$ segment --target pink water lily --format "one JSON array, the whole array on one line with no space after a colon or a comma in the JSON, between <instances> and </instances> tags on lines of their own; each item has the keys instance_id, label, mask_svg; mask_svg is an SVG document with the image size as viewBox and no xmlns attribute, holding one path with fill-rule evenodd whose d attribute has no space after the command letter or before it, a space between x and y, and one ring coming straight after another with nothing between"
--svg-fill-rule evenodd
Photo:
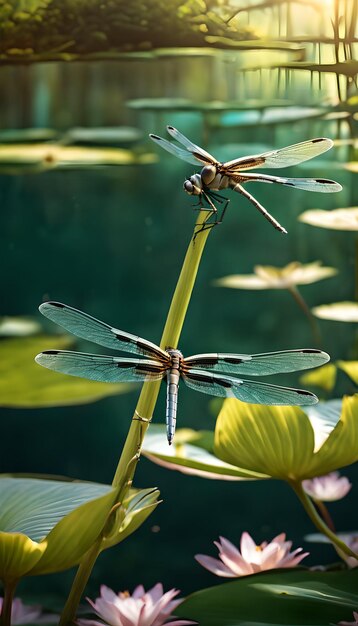
<instances>
[{"instance_id":1,"label":"pink water lily","mask_svg":"<svg viewBox=\"0 0 358 626\"><path fill-rule=\"evenodd\" d=\"M54 614L48 614L42 613L42 607L39 605L25 605L20 598L15 598L12 603L11 618L11 625L13 626L25 624L46 624L58 622L59 616ZM2 610L3 602L3 598L0 596L0 616Z\"/></svg>"},{"instance_id":2,"label":"pink water lily","mask_svg":"<svg viewBox=\"0 0 358 626\"><path fill-rule=\"evenodd\" d=\"M352 622L350 622L342 621L338 623L338 626L358 626L358 612L353 612L354 621Z\"/></svg>"},{"instance_id":3,"label":"pink water lily","mask_svg":"<svg viewBox=\"0 0 358 626\"><path fill-rule=\"evenodd\" d=\"M117 594L112 590L103 584L100 589L100 596L94 601L87 599L94 611L103 621L80 619L76 622L82 626L103 626L103 623L112 626L164 626L185 626L197 623L195 622L186 620L176 619L171 614L182 600L173 600L181 591L173 589L163 594L163 587L161 583L157 583L153 588L146 592L142 585L137 586L131 595L127 592L120 592Z\"/></svg>"},{"instance_id":4,"label":"pink water lily","mask_svg":"<svg viewBox=\"0 0 358 626\"><path fill-rule=\"evenodd\" d=\"M286 541L286 534L282 533L274 538L270 543L266 542L256 545L251 536L246 531L241 535L240 550L224 537L220 537L219 541L214 543L219 550L219 560L209 556L199 554L194 557L201 565L216 575L223 577L230 577L234 578L248 575L271 569L293 567L299 564L302 559L306 557L309 553L302 553L302 548L298 548L294 551L290 552L292 541Z\"/></svg>"},{"instance_id":5,"label":"pink water lily","mask_svg":"<svg viewBox=\"0 0 358 626\"><path fill-rule=\"evenodd\" d=\"M335 501L343 498L351 489L352 485L347 477L340 476L339 472L332 472L327 475L306 480L303 481L303 487L306 493L313 498L320 501Z\"/></svg>"}]
</instances>

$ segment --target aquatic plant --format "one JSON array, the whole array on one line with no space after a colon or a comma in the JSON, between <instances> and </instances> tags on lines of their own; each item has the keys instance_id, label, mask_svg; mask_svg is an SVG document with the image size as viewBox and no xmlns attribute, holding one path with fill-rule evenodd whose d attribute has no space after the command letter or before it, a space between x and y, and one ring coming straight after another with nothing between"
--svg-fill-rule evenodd
<instances>
[{"instance_id":1,"label":"aquatic plant","mask_svg":"<svg viewBox=\"0 0 358 626\"><path fill-rule=\"evenodd\" d=\"M59 617L58 615L49 613L44 613L42 607L39 605L25 605L20 598L17 597L13 599L11 606L11 622L12 626L16 626L24 624L48 624L57 622ZM1 614L3 602L3 598L0 596L0 614Z\"/></svg>"},{"instance_id":2,"label":"aquatic plant","mask_svg":"<svg viewBox=\"0 0 358 626\"><path fill-rule=\"evenodd\" d=\"M173 599L181 592L173 588L164 594L162 584L158 583L147 592L142 585L138 585L130 595L128 591L116 593L103 584L100 589L100 596L94 601L87 599L96 614L102 621L81 618L76 621L81 626L100 626L104 623L110 626L165 626L188 626L197 622L175 619L172 613L182 601Z\"/></svg>"},{"instance_id":3,"label":"aquatic plant","mask_svg":"<svg viewBox=\"0 0 358 626\"><path fill-rule=\"evenodd\" d=\"M219 560L209 556L200 554L195 555L195 559L204 567L217 576L233 578L255 574L259 572L277 568L287 568L294 567L300 563L309 553L302 552L302 548L298 548L291 552L292 542L286 540L286 534L282 533L274 538L269 542L265 541L257 545L248 533L244 532L241 537L240 544L240 550L228 540L223 537L214 542L219 551Z\"/></svg>"}]
</instances>

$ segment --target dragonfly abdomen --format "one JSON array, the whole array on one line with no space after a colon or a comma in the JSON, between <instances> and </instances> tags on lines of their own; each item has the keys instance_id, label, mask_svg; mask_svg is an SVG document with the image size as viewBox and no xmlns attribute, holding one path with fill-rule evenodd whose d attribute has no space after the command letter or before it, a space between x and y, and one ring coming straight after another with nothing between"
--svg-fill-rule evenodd
<instances>
[{"instance_id":1,"label":"dragonfly abdomen","mask_svg":"<svg viewBox=\"0 0 358 626\"><path fill-rule=\"evenodd\" d=\"M182 357L181 351L176 350L167 350L171 357L171 366L167 373L167 389L166 412L167 440L169 444L171 444L175 434L177 410L179 381L180 377L180 364Z\"/></svg>"}]
</instances>

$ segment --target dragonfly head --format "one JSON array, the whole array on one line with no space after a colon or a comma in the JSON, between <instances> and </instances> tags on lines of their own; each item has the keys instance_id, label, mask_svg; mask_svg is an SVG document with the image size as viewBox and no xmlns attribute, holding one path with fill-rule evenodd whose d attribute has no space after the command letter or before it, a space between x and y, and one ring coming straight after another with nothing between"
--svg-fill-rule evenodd
<instances>
[{"instance_id":1,"label":"dragonfly head","mask_svg":"<svg viewBox=\"0 0 358 626\"><path fill-rule=\"evenodd\" d=\"M190 195L201 195L202 191L203 191L202 187L202 183L200 174L195 174L185 181L183 186L185 191Z\"/></svg>"},{"instance_id":2,"label":"dragonfly head","mask_svg":"<svg viewBox=\"0 0 358 626\"><path fill-rule=\"evenodd\" d=\"M171 357L178 357L179 359L183 359L183 355L180 350L169 347L166 347L166 351L170 356Z\"/></svg>"},{"instance_id":3,"label":"dragonfly head","mask_svg":"<svg viewBox=\"0 0 358 626\"><path fill-rule=\"evenodd\" d=\"M207 165L202 168L201 173L201 178L205 186L209 186L213 181L217 173L216 166L214 165Z\"/></svg>"}]
</instances>

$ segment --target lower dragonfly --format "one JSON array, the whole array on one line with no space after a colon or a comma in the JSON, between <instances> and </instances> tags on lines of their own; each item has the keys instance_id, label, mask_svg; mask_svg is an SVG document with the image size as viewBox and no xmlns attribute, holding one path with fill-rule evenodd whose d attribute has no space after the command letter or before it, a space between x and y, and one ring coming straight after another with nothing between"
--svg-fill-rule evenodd
<instances>
[{"instance_id":1,"label":"lower dragonfly","mask_svg":"<svg viewBox=\"0 0 358 626\"><path fill-rule=\"evenodd\" d=\"M226 398L235 398L247 403L274 405L308 405L317 403L318 399L313 393L304 390L284 387L232 377L226 374L266 375L296 371L317 367L329 361L329 355L324 352L314 349L291 350L254 355L214 353L200 354L184 358L179 350L168 347L164 350L151 342L108 325L79 310L58 302L45 302L39 308L41 313L78 337L105 347L135 354L149 359L108 356L61 350L47 350L36 356L36 362L45 367L59 372L92 380L112 383L117 382L140 382L167 379L166 421L168 443L172 443L175 432L179 381L181 377L189 388L211 395Z\"/></svg>"},{"instance_id":2,"label":"lower dragonfly","mask_svg":"<svg viewBox=\"0 0 358 626\"><path fill-rule=\"evenodd\" d=\"M242 185L249 182L255 182L274 183L308 191L328 193L341 191L342 187L339 183L328 179L318 178L285 178L263 174L248 173L248 170L260 168L283 168L296 165L313 158L329 150L333 145L333 141L326 138L316 138L276 150L270 151L257 155L242 157L223 163L219 161L209 153L191 141L172 126L167 126L167 131L181 146L153 134L149 134L150 138L168 152L189 163L203 166L200 172L189 177L184 183L184 190L190 195L198 196L200 201L205 200L213 214L217 215L217 209L213 201L224 201L216 192L229 188L245 196L278 231L288 233L279 223ZM206 227L211 227L221 222L229 201L227 199L221 217Z\"/></svg>"}]
</instances>

